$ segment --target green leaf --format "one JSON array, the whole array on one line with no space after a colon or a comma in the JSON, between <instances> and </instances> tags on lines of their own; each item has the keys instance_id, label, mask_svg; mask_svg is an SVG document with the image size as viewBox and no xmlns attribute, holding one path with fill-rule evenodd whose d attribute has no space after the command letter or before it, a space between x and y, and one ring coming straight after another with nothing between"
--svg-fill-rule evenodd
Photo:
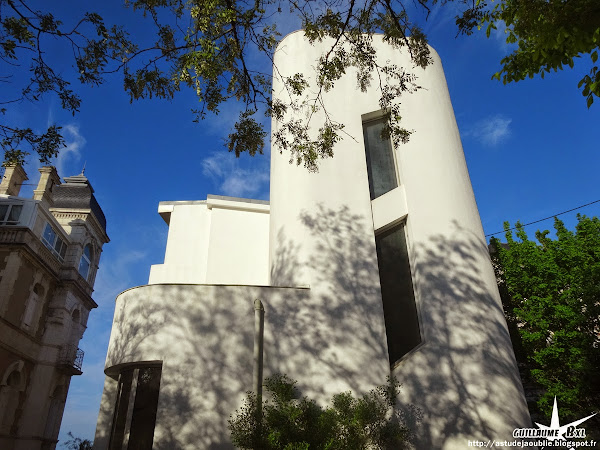
<instances>
[{"instance_id":1,"label":"green leaf","mask_svg":"<svg viewBox=\"0 0 600 450\"><path fill-rule=\"evenodd\" d=\"M477 17L479 26L485 25L487 37L498 22L504 22L507 34L506 43L511 44L518 43L518 48L501 60L503 79L505 83L518 81L527 78L544 77L544 73L553 68L555 72L567 67L576 71L574 59L589 52L594 63L598 60L598 44L600 40L600 27L597 26L598 2L586 0L554 1L543 1L501 0L496 2L492 10L476 14L477 6L468 10L469 14L463 16L460 23L463 27L469 27L469 19L473 16ZM488 6L482 1L481 8Z\"/></svg>"},{"instance_id":2,"label":"green leaf","mask_svg":"<svg viewBox=\"0 0 600 450\"><path fill-rule=\"evenodd\" d=\"M334 395L327 407L321 406L314 401L305 397L300 399L295 387L296 382L284 375L276 375L265 380L265 394L260 408L256 394L248 393L243 405L228 420L229 427L233 444L239 448L273 450L343 449L362 450L369 448L403 448L409 436L407 428L403 425L400 414L396 412L390 413L390 406L395 405L399 390L399 384L394 378L388 378L388 383L378 387L359 398L355 398L351 392L344 392Z\"/></svg>"},{"instance_id":3,"label":"green leaf","mask_svg":"<svg viewBox=\"0 0 600 450\"><path fill-rule=\"evenodd\" d=\"M523 228L517 223L517 235L522 241L514 239L511 232L507 232L508 246L503 246L494 241L496 252L492 254L497 276L501 279L500 290L518 361L529 374L542 393L537 405L543 414L549 416L552 410L553 397L556 395L566 416L594 409L597 396L595 388L600 362L595 355L596 325L600 307L598 301L600 273L600 219L578 216L579 221L574 232L567 229L561 221L555 220L556 239L552 239L547 231L535 233L539 244L528 240Z\"/></svg>"}]
</instances>

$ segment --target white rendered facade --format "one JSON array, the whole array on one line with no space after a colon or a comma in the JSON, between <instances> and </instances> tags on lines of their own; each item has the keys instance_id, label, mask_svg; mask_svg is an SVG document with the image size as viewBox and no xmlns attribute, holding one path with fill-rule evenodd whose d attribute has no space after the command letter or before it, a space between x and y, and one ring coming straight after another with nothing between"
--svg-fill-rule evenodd
<instances>
[{"instance_id":1,"label":"white rendered facade","mask_svg":"<svg viewBox=\"0 0 600 450\"><path fill-rule=\"evenodd\" d=\"M268 247L269 243L269 202L257 200L238 202L232 201L227 197L209 195L206 201L188 201L160 202L159 213L169 226L169 233L164 264L151 266L149 284L172 283L205 284L228 284L269 285Z\"/></svg>"},{"instance_id":2,"label":"white rendered facade","mask_svg":"<svg viewBox=\"0 0 600 450\"><path fill-rule=\"evenodd\" d=\"M170 227L164 264L151 267L149 284L126 291L118 297L106 368L107 379L96 432L95 449L108 449L120 413L124 424L118 438L120 445L142 431L132 431L132 406L118 406L119 377L129 370L132 400L137 370L160 366L160 383L152 441L155 448L228 448L227 418L240 405L245 391L252 389L253 301L260 298L265 307L265 377L280 371L297 380L302 393L325 402L332 394L348 389L361 394L384 382L390 371L403 385L399 406L414 405L423 416L420 425L407 407L407 420L414 432L418 449L463 449L473 439L511 439L513 428L528 425L528 413L439 57L433 52L434 63L424 71L417 69L421 90L403 99L405 127L416 130L409 143L391 151L396 187L372 200L363 132L380 116L377 88L357 93L353 77L343 77L325 97L328 112L354 136L337 145L335 157L321 161L316 174L289 163L289 156L272 149L270 203L211 196L200 202L162 202L158 210ZM284 77L311 67L327 44L308 45L300 31L287 36L278 47L274 61ZM397 236L403 247L404 292L411 291L405 306L396 309L389 297L389 281L385 281L388 236ZM410 67L409 57L375 38L379 59ZM279 80L274 80L274 98L286 98ZM395 339L408 329L405 342L396 347Z\"/></svg>"}]
</instances>

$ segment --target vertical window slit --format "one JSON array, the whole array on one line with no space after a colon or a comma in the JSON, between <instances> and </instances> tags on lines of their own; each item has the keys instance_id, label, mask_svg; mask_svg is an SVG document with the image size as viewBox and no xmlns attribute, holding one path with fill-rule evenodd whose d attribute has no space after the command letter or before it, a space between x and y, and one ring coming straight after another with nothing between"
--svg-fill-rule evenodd
<instances>
[{"instance_id":1,"label":"vertical window slit","mask_svg":"<svg viewBox=\"0 0 600 450\"><path fill-rule=\"evenodd\" d=\"M390 364L392 366L421 342L419 323L411 274L405 231L405 225L402 224L375 236L380 280Z\"/></svg>"},{"instance_id":2,"label":"vertical window slit","mask_svg":"<svg viewBox=\"0 0 600 450\"><path fill-rule=\"evenodd\" d=\"M389 137L382 139L382 133L388 117L381 117L381 118L363 123L363 131L366 153L370 194L372 200L390 191L398 186L398 182L396 172L392 146Z\"/></svg>"}]
</instances>

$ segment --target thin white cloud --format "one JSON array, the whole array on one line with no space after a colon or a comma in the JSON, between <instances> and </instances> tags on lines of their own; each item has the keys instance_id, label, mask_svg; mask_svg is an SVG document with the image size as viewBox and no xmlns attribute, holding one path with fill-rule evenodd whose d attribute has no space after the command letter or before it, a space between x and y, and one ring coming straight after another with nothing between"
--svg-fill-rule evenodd
<instances>
[{"instance_id":1,"label":"thin white cloud","mask_svg":"<svg viewBox=\"0 0 600 450\"><path fill-rule=\"evenodd\" d=\"M225 171L225 166L229 164L227 160L234 157L225 153L215 153L209 157L202 160L202 164L203 174L212 178L217 178L222 177Z\"/></svg>"},{"instance_id":2,"label":"thin white cloud","mask_svg":"<svg viewBox=\"0 0 600 450\"><path fill-rule=\"evenodd\" d=\"M65 140L66 147L61 147L58 155L51 164L55 166L60 177L62 178L80 173L84 165L80 167L75 166L81 159L81 152L87 141L80 132L79 126L75 124L62 125L61 133ZM20 195L27 197L32 196L39 177L38 171L42 166L36 152L27 158L25 169L29 178L29 183L23 186ZM54 124L51 110L48 116L47 126Z\"/></svg>"},{"instance_id":3,"label":"thin white cloud","mask_svg":"<svg viewBox=\"0 0 600 450\"><path fill-rule=\"evenodd\" d=\"M478 140L483 144L490 147L496 146L509 137L511 133L510 126L512 119L499 114L478 121L473 125L467 129L463 136L472 138Z\"/></svg>"},{"instance_id":4,"label":"thin white cloud","mask_svg":"<svg viewBox=\"0 0 600 450\"><path fill-rule=\"evenodd\" d=\"M61 177L72 175L76 173L66 173L66 170L80 170L70 168L71 165L80 161L81 157L81 149L85 146L86 142L85 138L81 134L78 125L72 124L62 125L62 133L65 140L66 147L60 149L59 155L57 156L54 164L58 172Z\"/></svg>"},{"instance_id":5,"label":"thin white cloud","mask_svg":"<svg viewBox=\"0 0 600 450\"><path fill-rule=\"evenodd\" d=\"M213 180L217 185L221 192L216 193L230 196L239 197L257 196L265 193L268 189L269 175L268 167L264 168L243 168L239 159L232 154L227 152L217 152L201 161L203 174Z\"/></svg>"},{"instance_id":6,"label":"thin white cloud","mask_svg":"<svg viewBox=\"0 0 600 450\"><path fill-rule=\"evenodd\" d=\"M442 2L429 6L430 10L429 16L427 17L425 8L423 8L420 4L415 2L416 3L409 3L407 9L409 16L423 19L420 24L428 36L433 34L450 26L451 29L456 28L455 23L456 17L461 15L464 9L464 5L448 2L449 3Z\"/></svg>"}]
</instances>

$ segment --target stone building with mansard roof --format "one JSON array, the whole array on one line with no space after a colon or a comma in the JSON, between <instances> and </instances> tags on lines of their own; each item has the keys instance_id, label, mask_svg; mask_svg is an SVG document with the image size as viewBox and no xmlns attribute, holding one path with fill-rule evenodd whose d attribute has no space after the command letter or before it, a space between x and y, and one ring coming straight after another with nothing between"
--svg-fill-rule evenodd
<instances>
[{"instance_id":1,"label":"stone building with mansard roof","mask_svg":"<svg viewBox=\"0 0 600 450\"><path fill-rule=\"evenodd\" d=\"M65 178L62 184L54 166L39 168L40 178L32 199L19 196L21 187L28 178L21 166L5 167L0 189L0 448L4 450L43 450L55 448L70 380L73 375L80 375L83 353L77 346L85 330L90 311L98 306L91 297L103 245L109 241L106 231L106 219L94 195L94 191L88 179L83 174Z\"/></svg>"}]
</instances>

